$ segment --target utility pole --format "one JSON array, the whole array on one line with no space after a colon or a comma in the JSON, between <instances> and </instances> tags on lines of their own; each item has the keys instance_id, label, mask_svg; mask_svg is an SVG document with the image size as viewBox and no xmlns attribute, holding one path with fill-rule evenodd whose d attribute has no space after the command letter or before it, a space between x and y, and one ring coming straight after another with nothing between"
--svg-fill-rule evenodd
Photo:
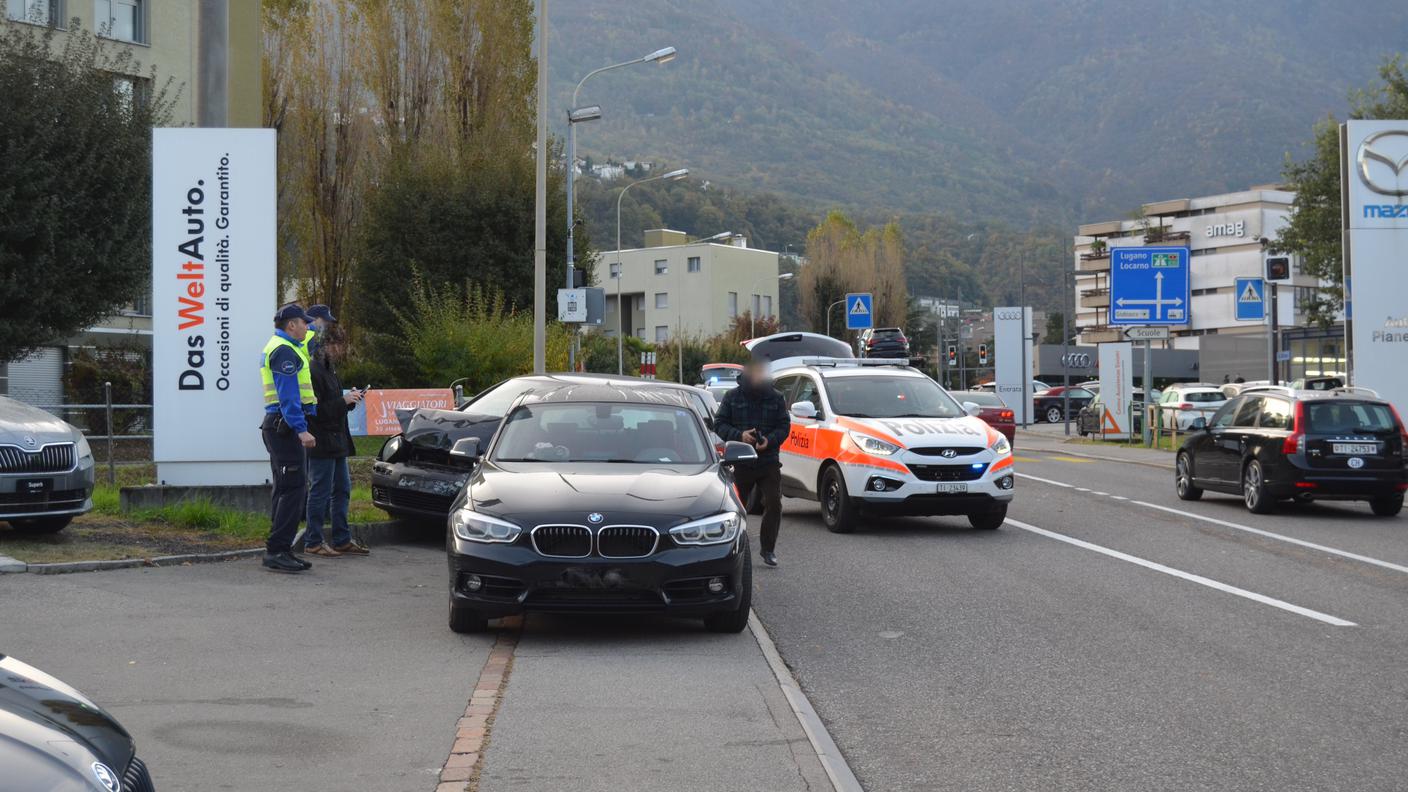
<instances>
[{"instance_id":1,"label":"utility pole","mask_svg":"<svg viewBox=\"0 0 1408 792\"><path fill-rule=\"evenodd\" d=\"M547 0L537 0L537 110L535 196L534 298L534 372L541 375L545 370L546 308L546 182L547 140L546 135L548 83L547 78L548 61L547 52Z\"/></svg>"},{"instance_id":2,"label":"utility pole","mask_svg":"<svg viewBox=\"0 0 1408 792\"><path fill-rule=\"evenodd\" d=\"M1278 337L1278 282L1268 281L1266 285L1269 292L1269 332L1268 336L1269 356L1269 381L1271 385L1279 385L1279 362L1277 358L1279 350Z\"/></svg>"},{"instance_id":3,"label":"utility pole","mask_svg":"<svg viewBox=\"0 0 1408 792\"><path fill-rule=\"evenodd\" d=\"M1144 340L1143 383L1144 399L1142 409L1143 442L1146 447L1152 447L1153 443L1152 426L1153 422L1150 418L1150 408L1153 404L1152 393L1153 371L1152 362L1152 340Z\"/></svg>"}]
</instances>

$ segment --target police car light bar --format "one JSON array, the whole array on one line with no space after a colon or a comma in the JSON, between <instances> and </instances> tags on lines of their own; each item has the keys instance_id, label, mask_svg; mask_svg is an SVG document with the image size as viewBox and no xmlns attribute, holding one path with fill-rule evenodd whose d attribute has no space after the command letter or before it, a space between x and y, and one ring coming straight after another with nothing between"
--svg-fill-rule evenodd
<instances>
[{"instance_id":1,"label":"police car light bar","mask_svg":"<svg viewBox=\"0 0 1408 792\"><path fill-rule=\"evenodd\" d=\"M864 366L886 366L909 367L911 361L907 358L848 358L826 357L803 357L800 365L809 366L839 366L843 365Z\"/></svg>"}]
</instances>

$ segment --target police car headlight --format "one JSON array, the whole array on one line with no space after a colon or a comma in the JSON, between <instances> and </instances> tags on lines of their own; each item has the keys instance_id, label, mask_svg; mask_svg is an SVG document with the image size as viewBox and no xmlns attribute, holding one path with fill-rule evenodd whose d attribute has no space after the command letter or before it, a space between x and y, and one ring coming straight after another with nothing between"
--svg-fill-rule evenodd
<instances>
[{"instance_id":1,"label":"police car headlight","mask_svg":"<svg viewBox=\"0 0 1408 792\"><path fill-rule=\"evenodd\" d=\"M403 440L402 435L395 435L388 439L382 447L378 455L378 459L382 461L389 461L393 459L401 447Z\"/></svg>"},{"instance_id":2,"label":"police car headlight","mask_svg":"<svg viewBox=\"0 0 1408 792\"><path fill-rule=\"evenodd\" d=\"M998 437L989 447L994 453L1000 456L1010 453L1011 447L1005 436L999 434Z\"/></svg>"},{"instance_id":3,"label":"police car headlight","mask_svg":"<svg viewBox=\"0 0 1408 792\"><path fill-rule=\"evenodd\" d=\"M85 436L80 433L78 433L75 445L78 459L80 464L94 461L93 453L90 445Z\"/></svg>"},{"instance_id":4,"label":"police car headlight","mask_svg":"<svg viewBox=\"0 0 1408 792\"><path fill-rule=\"evenodd\" d=\"M900 446L883 441L869 435L852 430L847 430L851 440L865 452L871 454L883 456L888 456L902 450Z\"/></svg>"},{"instance_id":5,"label":"police car headlight","mask_svg":"<svg viewBox=\"0 0 1408 792\"><path fill-rule=\"evenodd\" d=\"M672 528L669 532L671 537L679 545L710 545L727 543L736 539L743 521L738 513L727 512Z\"/></svg>"},{"instance_id":6,"label":"police car headlight","mask_svg":"<svg viewBox=\"0 0 1408 792\"><path fill-rule=\"evenodd\" d=\"M456 537L468 541L487 543L510 543L516 541L522 530L520 526L507 521L474 512L462 507L451 515L452 528Z\"/></svg>"}]
</instances>

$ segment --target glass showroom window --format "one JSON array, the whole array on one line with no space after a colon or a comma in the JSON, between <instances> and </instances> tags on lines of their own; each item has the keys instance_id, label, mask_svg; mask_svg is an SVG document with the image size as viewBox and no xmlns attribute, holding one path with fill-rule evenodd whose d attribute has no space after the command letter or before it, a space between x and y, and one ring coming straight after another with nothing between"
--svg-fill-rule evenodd
<instances>
[{"instance_id":1,"label":"glass showroom window","mask_svg":"<svg viewBox=\"0 0 1408 792\"><path fill-rule=\"evenodd\" d=\"M95 0L94 24L99 32L109 38L136 43L147 43L145 13L147 3L142 0Z\"/></svg>"}]
</instances>

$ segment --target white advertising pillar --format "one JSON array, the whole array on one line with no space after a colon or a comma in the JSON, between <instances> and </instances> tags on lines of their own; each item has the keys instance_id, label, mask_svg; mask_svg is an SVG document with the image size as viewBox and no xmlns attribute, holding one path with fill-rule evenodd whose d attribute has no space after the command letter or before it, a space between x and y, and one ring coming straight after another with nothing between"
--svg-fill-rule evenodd
<instances>
[{"instance_id":1,"label":"white advertising pillar","mask_svg":"<svg viewBox=\"0 0 1408 792\"><path fill-rule=\"evenodd\" d=\"M1342 128L1341 166L1342 212L1344 224L1344 277L1347 294L1345 315L1349 331L1349 368L1352 384L1371 388L1401 409L1408 405L1408 308L1402 297L1403 274L1408 268L1408 121L1348 121Z\"/></svg>"},{"instance_id":2,"label":"white advertising pillar","mask_svg":"<svg viewBox=\"0 0 1408 792\"><path fill-rule=\"evenodd\" d=\"M1100 422L1100 435L1106 439L1129 439L1133 430L1130 408L1132 403L1133 373L1132 342L1127 342L1101 343L1098 348L1101 411Z\"/></svg>"},{"instance_id":3,"label":"white advertising pillar","mask_svg":"<svg viewBox=\"0 0 1408 792\"><path fill-rule=\"evenodd\" d=\"M152 222L153 424L157 481L172 485L244 485L265 483L271 474L259 432L264 404L258 357L273 331L272 317L276 307L276 131L268 129L172 128L153 130Z\"/></svg>"},{"instance_id":4,"label":"white advertising pillar","mask_svg":"<svg viewBox=\"0 0 1408 792\"><path fill-rule=\"evenodd\" d=\"M1033 358L1031 325L1032 313L1030 308L1014 307L996 307L994 311L994 340L996 349L995 370L995 383L998 395L1014 412L1015 419L1018 424L1030 423L1032 410L1030 365Z\"/></svg>"}]
</instances>

